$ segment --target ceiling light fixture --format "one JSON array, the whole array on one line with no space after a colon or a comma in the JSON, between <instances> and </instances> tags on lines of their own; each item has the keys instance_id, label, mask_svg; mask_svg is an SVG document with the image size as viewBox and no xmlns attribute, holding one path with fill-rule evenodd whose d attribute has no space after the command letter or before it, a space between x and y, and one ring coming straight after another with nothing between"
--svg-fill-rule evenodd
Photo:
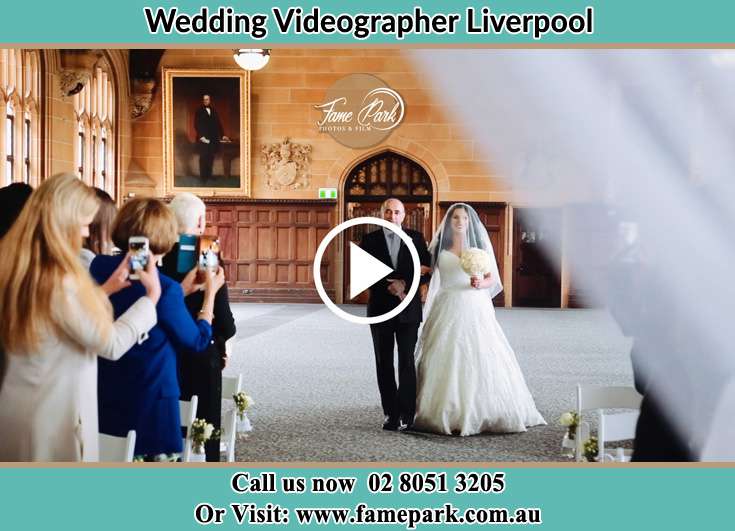
<instances>
[{"instance_id":1,"label":"ceiling light fixture","mask_svg":"<svg viewBox=\"0 0 735 531\"><path fill-rule=\"evenodd\" d=\"M260 70L268 64L270 56L270 49L238 49L233 56L234 59L239 66L243 69L250 71Z\"/></svg>"}]
</instances>

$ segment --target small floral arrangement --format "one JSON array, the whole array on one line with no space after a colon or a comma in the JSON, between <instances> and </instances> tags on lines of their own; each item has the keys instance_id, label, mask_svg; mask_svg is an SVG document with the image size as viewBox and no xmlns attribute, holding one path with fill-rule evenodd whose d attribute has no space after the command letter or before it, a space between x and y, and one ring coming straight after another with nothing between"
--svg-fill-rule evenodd
<instances>
[{"instance_id":1,"label":"small floral arrangement","mask_svg":"<svg viewBox=\"0 0 735 531\"><path fill-rule=\"evenodd\" d=\"M462 269L470 276L483 276L491 270L492 263L492 259L486 251L478 248L468 248L461 253L460 260Z\"/></svg>"},{"instance_id":2,"label":"small floral arrangement","mask_svg":"<svg viewBox=\"0 0 735 531\"><path fill-rule=\"evenodd\" d=\"M242 421L246 410L255 404L254 400L250 396L243 392L239 392L235 394L234 393L233 398L234 402L238 410L238 415Z\"/></svg>"},{"instance_id":3,"label":"small floral arrangement","mask_svg":"<svg viewBox=\"0 0 735 531\"><path fill-rule=\"evenodd\" d=\"M197 418L193 421L191 429L191 439L195 448L202 448L207 441L211 439L217 439L220 435L220 430L215 430L212 424L206 422L206 420Z\"/></svg>"},{"instance_id":4,"label":"small floral arrangement","mask_svg":"<svg viewBox=\"0 0 735 531\"><path fill-rule=\"evenodd\" d=\"M580 423L580 419L579 414L575 411L570 411L562 414L559 419L559 425L567 427L567 434L568 438L573 440L575 437L576 429Z\"/></svg>"},{"instance_id":5,"label":"small floral arrangement","mask_svg":"<svg viewBox=\"0 0 735 531\"><path fill-rule=\"evenodd\" d=\"M583 445L583 454L586 460L592 462L596 461L599 452L598 441L597 437L591 437L585 441Z\"/></svg>"}]
</instances>

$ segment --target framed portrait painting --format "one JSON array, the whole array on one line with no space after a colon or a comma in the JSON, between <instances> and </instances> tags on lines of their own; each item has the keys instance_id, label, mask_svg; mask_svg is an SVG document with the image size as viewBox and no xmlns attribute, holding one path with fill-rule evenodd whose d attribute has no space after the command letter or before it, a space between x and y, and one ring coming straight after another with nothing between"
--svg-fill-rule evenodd
<instances>
[{"instance_id":1,"label":"framed portrait painting","mask_svg":"<svg viewBox=\"0 0 735 531\"><path fill-rule=\"evenodd\" d=\"M250 195L250 151L249 72L239 69L228 70L216 69L163 69L164 134L164 178L166 195L187 191L202 196L237 196L246 197Z\"/></svg>"}]
</instances>

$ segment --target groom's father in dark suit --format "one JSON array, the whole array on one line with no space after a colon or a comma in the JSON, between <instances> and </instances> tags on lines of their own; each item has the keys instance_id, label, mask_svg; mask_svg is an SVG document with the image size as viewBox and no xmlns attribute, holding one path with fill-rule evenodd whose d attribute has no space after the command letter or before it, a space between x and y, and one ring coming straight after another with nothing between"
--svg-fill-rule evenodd
<instances>
[{"instance_id":1,"label":"groom's father in dark suit","mask_svg":"<svg viewBox=\"0 0 735 531\"><path fill-rule=\"evenodd\" d=\"M414 352L422 314L420 295L418 291L410 303L399 315L383 323L371 325L371 330L375 354L378 384L385 419L382 429L391 430L401 430L411 426L414 420L416 395L416 377L414 359ZM368 316L383 315L396 307L405 297L413 277L413 264L408 248L394 232L383 228L364 235L361 244L362 249L395 271L369 288ZM382 218L400 227L405 217L405 209L401 201L392 198L385 201L381 208ZM405 229L405 233L411 238L418 252L421 264L427 266L431 263L424 236L416 231ZM394 350L396 343L398 352L398 385L396 385L394 366ZM422 283L428 281L428 277L422 277Z\"/></svg>"},{"instance_id":2,"label":"groom's father in dark suit","mask_svg":"<svg viewBox=\"0 0 735 531\"><path fill-rule=\"evenodd\" d=\"M195 127L199 152L199 160L200 178L205 181L211 178L214 160L216 153L218 152L221 140L228 141L227 137L223 135L223 130L220 119L216 111L211 105L211 96L206 94L202 98L202 106L195 112Z\"/></svg>"}]
</instances>

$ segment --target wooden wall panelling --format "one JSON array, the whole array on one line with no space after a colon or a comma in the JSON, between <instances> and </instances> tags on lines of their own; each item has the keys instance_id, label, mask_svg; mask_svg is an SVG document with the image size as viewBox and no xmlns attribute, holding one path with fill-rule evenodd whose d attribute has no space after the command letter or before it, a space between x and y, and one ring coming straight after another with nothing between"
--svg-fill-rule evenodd
<instances>
[{"instance_id":1,"label":"wooden wall panelling","mask_svg":"<svg viewBox=\"0 0 735 531\"><path fill-rule=\"evenodd\" d=\"M320 302L312 277L312 263L319 243L334 225L336 217L336 203L324 201L283 201L247 200L249 201L208 202L208 232L219 234L222 247L222 257L227 266L228 283L231 299L235 301L272 302ZM334 255L329 249L322 262L322 281L328 294L333 297L335 289Z\"/></svg>"}]
</instances>

